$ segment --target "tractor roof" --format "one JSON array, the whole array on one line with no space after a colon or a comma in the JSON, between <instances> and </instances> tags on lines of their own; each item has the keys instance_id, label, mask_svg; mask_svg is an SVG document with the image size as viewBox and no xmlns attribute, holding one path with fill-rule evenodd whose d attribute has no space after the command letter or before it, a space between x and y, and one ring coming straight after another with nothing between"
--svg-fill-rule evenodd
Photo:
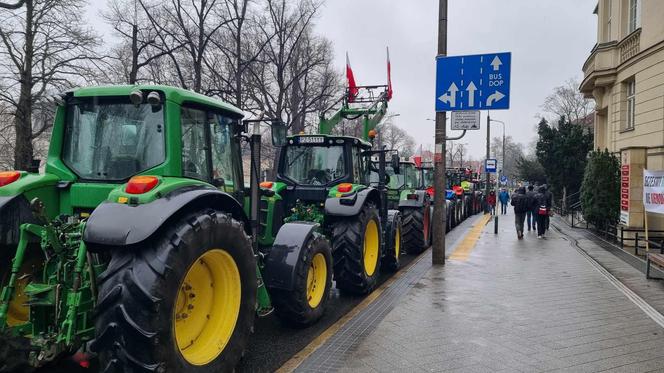
<instances>
[{"instance_id":1,"label":"tractor roof","mask_svg":"<svg viewBox=\"0 0 664 373\"><path fill-rule=\"evenodd\" d=\"M325 139L333 141L338 139L344 141L357 142L361 147L371 148L372 144L369 142L356 137L348 136L327 135L323 134L301 134L297 135L292 135L287 138L289 139L293 139L306 137L313 138L323 138L324 140L319 143L326 143ZM311 142L307 144L315 145L317 142ZM303 144L302 142L298 144Z\"/></svg>"},{"instance_id":2,"label":"tractor roof","mask_svg":"<svg viewBox=\"0 0 664 373\"><path fill-rule=\"evenodd\" d=\"M161 85L110 85L108 86L94 86L76 89L73 92L74 97L115 96L121 96L128 95L133 91L137 89L142 90L155 91L159 91L163 92L167 100L173 101L178 104L189 103L193 103L202 104L224 110L240 116L244 116L244 112L236 107L223 101L184 89L176 87Z\"/></svg>"}]
</instances>

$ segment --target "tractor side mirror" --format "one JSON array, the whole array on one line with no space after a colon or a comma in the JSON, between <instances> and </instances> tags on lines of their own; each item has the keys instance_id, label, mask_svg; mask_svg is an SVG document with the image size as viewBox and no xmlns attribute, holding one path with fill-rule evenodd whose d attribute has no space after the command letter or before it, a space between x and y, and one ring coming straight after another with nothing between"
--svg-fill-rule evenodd
<instances>
[{"instance_id":1,"label":"tractor side mirror","mask_svg":"<svg viewBox=\"0 0 664 373\"><path fill-rule=\"evenodd\" d=\"M398 154L393 154L391 158L391 165L393 169L395 174L400 174L400 159Z\"/></svg>"},{"instance_id":2,"label":"tractor side mirror","mask_svg":"<svg viewBox=\"0 0 664 373\"><path fill-rule=\"evenodd\" d=\"M286 144L286 140L287 128L284 122L280 120L277 120L271 123L271 132L272 144L275 146L283 146Z\"/></svg>"}]
</instances>

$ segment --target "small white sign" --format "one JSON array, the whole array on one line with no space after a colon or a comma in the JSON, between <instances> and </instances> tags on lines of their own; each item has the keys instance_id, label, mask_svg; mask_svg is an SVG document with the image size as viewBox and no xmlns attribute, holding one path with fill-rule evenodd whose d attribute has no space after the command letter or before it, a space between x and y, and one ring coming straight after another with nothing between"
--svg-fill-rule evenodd
<instances>
[{"instance_id":1,"label":"small white sign","mask_svg":"<svg viewBox=\"0 0 664 373\"><path fill-rule=\"evenodd\" d=\"M453 111L451 117L451 130L480 130L480 111Z\"/></svg>"},{"instance_id":2,"label":"small white sign","mask_svg":"<svg viewBox=\"0 0 664 373\"><path fill-rule=\"evenodd\" d=\"M488 159L486 160L485 161L485 171L488 173L493 173L497 171L497 163L498 163L496 159Z\"/></svg>"},{"instance_id":3,"label":"small white sign","mask_svg":"<svg viewBox=\"0 0 664 373\"><path fill-rule=\"evenodd\" d=\"M629 225L629 212L627 211L621 211L620 214L620 224L627 226Z\"/></svg>"},{"instance_id":4,"label":"small white sign","mask_svg":"<svg viewBox=\"0 0 664 373\"><path fill-rule=\"evenodd\" d=\"M644 170L643 195L643 202L645 210L653 213L664 214L664 171L658 171Z\"/></svg>"}]
</instances>

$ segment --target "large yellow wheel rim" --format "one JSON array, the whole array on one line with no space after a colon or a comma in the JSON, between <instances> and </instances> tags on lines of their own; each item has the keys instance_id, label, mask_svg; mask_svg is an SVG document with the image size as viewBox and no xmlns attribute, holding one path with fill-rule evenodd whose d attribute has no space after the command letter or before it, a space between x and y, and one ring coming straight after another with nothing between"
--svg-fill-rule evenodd
<instances>
[{"instance_id":1,"label":"large yellow wheel rim","mask_svg":"<svg viewBox=\"0 0 664 373\"><path fill-rule=\"evenodd\" d=\"M238 268L232 256L224 250L214 249L203 254L192 264L180 286L174 310L174 329L178 349L186 361L193 365L205 365L217 358L222 352L228 343L233 333L239 315L241 302L241 281Z\"/></svg>"},{"instance_id":2,"label":"large yellow wheel rim","mask_svg":"<svg viewBox=\"0 0 664 373\"><path fill-rule=\"evenodd\" d=\"M397 261L398 261L400 254L400 246L401 240L400 231L400 227L397 227L396 229L395 236L395 240L394 244L395 250L395 257Z\"/></svg>"},{"instance_id":3,"label":"large yellow wheel rim","mask_svg":"<svg viewBox=\"0 0 664 373\"><path fill-rule=\"evenodd\" d=\"M30 283L32 275L35 271L35 268L41 258L33 257L35 258L25 258L20 269L11 301L9 303L7 315L7 324L10 326L20 325L28 322L30 317L30 307L26 305L28 301L28 297L25 293L26 286ZM7 273L6 280L9 280L9 273ZM7 283L3 283L0 287L5 286ZM7 270L11 271L11 265Z\"/></svg>"},{"instance_id":4,"label":"large yellow wheel rim","mask_svg":"<svg viewBox=\"0 0 664 373\"><path fill-rule=\"evenodd\" d=\"M372 276L376 269L378 261L379 247L379 243L378 228L375 220L370 220L367 225L365 230L364 241L364 251L363 249L364 267L365 271L368 276Z\"/></svg>"},{"instance_id":5,"label":"large yellow wheel rim","mask_svg":"<svg viewBox=\"0 0 664 373\"><path fill-rule=\"evenodd\" d=\"M29 298L25 295L24 291L29 282L29 278L26 276L17 280L12 299L9 304L7 315L7 324L10 326L14 326L23 324L29 321L30 308L26 304Z\"/></svg>"},{"instance_id":6,"label":"large yellow wheel rim","mask_svg":"<svg viewBox=\"0 0 664 373\"><path fill-rule=\"evenodd\" d=\"M314 254L314 256L308 270L307 277L307 297L308 303L311 308L316 308L321 302L325 292L327 277L327 263L324 255L320 253Z\"/></svg>"}]
</instances>

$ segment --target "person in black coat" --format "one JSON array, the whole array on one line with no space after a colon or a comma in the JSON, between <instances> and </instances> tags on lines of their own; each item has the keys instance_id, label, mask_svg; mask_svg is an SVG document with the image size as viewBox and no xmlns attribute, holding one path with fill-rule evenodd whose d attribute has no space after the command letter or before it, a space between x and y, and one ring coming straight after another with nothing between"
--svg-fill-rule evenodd
<instances>
[{"instance_id":1,"label":"person in black coat","mask_svg":"<svg viewBox=\"0 0 664 373\"><path fill-rule=\"evenodd\" d=\"M532 202L526 194L526 191L524 187L519 187L511 199L511 205L514 206L515 219L515 223L518 240L523 238L524 224L524 220L526 217L527 212L531 209Z\"/></svg>"},{"instance_id":2,"label":"person in black coat","mask_svg":"<svg viewBox=\"0 0 664 373\"><path fill-rule=\"evenodd\" d=\"M543 238L546 231L546 227L548 216L547 199L546 190L545 186L540 186L537 193L535 197L537 204L537 228L538 238Z\"/></svg>"},{"instance_id":3,"label":"person in black coat","mask_svg":"<svg viewBox=\"0 0 664 373\"><path fill-rule=\"evenodd\" d=\"M537 214L538 205L535 197L537 193L534 189L534 185L530 184L527 189L526 195L530 204L529 209L526 215L526 219L528 228L528 231L531 231L531 227L534 232L536 230Z\"/></svg>"}]
</instances>

